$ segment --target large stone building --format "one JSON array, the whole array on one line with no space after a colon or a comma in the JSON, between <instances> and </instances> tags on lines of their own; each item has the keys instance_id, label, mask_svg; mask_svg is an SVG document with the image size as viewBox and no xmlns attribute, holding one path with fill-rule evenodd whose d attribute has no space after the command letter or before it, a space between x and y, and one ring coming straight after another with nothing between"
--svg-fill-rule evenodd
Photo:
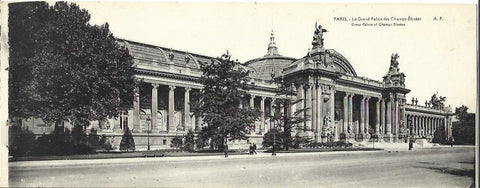
<instances>
[{"instance_id":1,"label":"large stone building","mask_svg":"<svg viewBox=\"0 0 480 188\"><path fill-rule=\"evenodd\" d=\"M289 113L302 109L307 109L301 116L308 117L306 121L297 126L301 127L295 134L313 139L318 142L335 141L361 142L373 137L386 142L402 142L410 137L432 139L435 130L441 128L445 130L447 136L451 136L452 114L451 109L440 104L417 105L418 100L413 99L409 105L405 96L411 91L404 85L405 75L399 69L398 54L392 54L389 68L381 81L358 76L349 60L335 50L324 48L323 34L327 31L320 26L315 26L312 46L305 57L297 58L285 57L278 53L273 32L272 32L266 55L247 61L241 65L252 71L251 76L253 87L240 107L258 108L264 113L249 136L250 142L261 143L262 136L272 127L267 115L272 112L272 102L277 96L275 92L277 86L272 81L272 77L282 77L292 83L292 87L295 91L294 99L303 99L290 108ZM202 86L198 81L202 74L199 64L211 62L212 57L127 40L119 39L118 42L129 50L134 59L137 81L142 83L136 89L136 99L131 109L125 109L119 118L101 122L94 121L88 129L96 129L99 133L115 138L115 144L119 143L124 129L128 127L132 129L137 148L145 148L148 142L155 148L168 148L173 137L186 134L187 130L199 131L203 123L201 118L193 115L189 105L192 93L201 90ZM40 119L24 120L23 125L29 125L34 132L39 133L52 131L54 126L44 125Z\"/></svg>"}]
</instances>

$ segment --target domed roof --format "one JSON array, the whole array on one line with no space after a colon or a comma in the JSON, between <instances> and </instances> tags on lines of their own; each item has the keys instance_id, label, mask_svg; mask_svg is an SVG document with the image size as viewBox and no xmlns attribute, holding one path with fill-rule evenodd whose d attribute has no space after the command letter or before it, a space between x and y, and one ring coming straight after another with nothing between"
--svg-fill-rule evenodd
<instances>
[{"instance_id":1,"label":"domed roof","mask_svg":"<svg viewBox=\"0 0 480 188\"><path fill-rule=\"evenodd\" d=\"M252 76L254 78L266 80L272 80L272 73L276 75L281 74L282 70L296 60L295 58L287 57L283 56L278 53L276 44L274 40L274 34L272 30L269 44L267 53L265 56L247 61L244 65L249 67L253 69Z\"/></svg>"}]
</instances>

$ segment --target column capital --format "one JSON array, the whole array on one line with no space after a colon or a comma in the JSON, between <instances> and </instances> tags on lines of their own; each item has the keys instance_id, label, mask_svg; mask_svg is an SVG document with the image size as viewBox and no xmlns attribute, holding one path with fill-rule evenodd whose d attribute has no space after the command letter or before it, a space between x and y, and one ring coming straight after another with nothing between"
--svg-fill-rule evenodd
<instances>
[{"instance_id":1,"label":"column capital","mask_svg":"<svg viewBox=\"0 0 480 188\"><path fill-rule=\"evenodd\" d=\"M253 100L256 96L252 94L251 95L250 93L250 96Z\"/></svg>"},{"instance_id":2,"label":"column capital","mask_svg":"<svg viewBox=\"0 0 480 188\"><path fill-rule=\"evenodd\" d=\"M172 90L173 90L177 87L173 85L169 85L169 89Z\"/></svg>"},{"instance_id":3,"label":"column capital","mask_svg":"<svg viewBox=\"0 0 480 188\"><path fill-rule=\"evenodd\" d=\"M154 89L155 87L155 89L159 87L159 84L153 83L151 84Z\"/></svg>"},{"instance_id":4,"label":"column capital","mask_svg":"<svg viewBox=\"0 0 480 188\"><path fill-rule=\"evenodd\" d=\"M263 101L268 97L263 96L261 96L262 101Z\"/></svg>"},{"instance_id":5,"label":"column capital","mask_svg":"<svg viewBox=\"0 0 480 188\"><path fill-rule=\"evenodd\" d=\"M191 88L189 87L185 87L185 91L188 92L192 91L191 90Z\"/></svg>"}]
</instances>

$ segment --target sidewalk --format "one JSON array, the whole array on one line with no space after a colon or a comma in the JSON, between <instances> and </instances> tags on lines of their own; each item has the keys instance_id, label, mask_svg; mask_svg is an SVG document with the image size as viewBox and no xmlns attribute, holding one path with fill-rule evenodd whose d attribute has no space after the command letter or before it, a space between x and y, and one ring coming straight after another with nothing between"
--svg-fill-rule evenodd
<instances>
[{"instance_id":1,"label":"sidewalk","mask_svg":"<svg viewBox=\"0 0 480 188\"><path fill-rule=\"evenodd\" d=\"M148 157L126 158L92 159L58 160L36 161L23 161L9 162L9 167L14 168L39 168L58 167L73 166L106 165L111 164L134 163L141 163L158 162L162 161L167 162L195 161L218 160L247 159L266 158L277 157L275 158L300 156L319 155L351 154L373 153L378 152L408 151L408 144L402 143L375 143L375 148L381 148L385 150L355 151L341 151L319 152L309 152L287 153L277 153L275 157L270 153L266 153L262 150L258 150L258 154L256 155L241 154L231 155L226 159L223 155L215 154L217 155L195 156L186 156L164 157ZM425 146L423 147L415 145L413 150L419 150L441 148L449 148L449 145ZM453 147L469 147L473 148L475 146L461 146L457 145ZM360 146L362 147L374 147L370 144Z\"/></svg>"},{"instance_id":2,"label":"sidewalk","mask_svg":"<svg viewBox=\"0 0 480 188\"><path fill-rule=\"evenodd\" d=\"M375 143L374 146L376 148L381 148L385 150L386 151L408 151L408 143L391 143L382 142L378 143ZM451 146L449 145L442 145L430 143L429 143L424 146L418 144L414 144L413 146L413 150L433 149L438 148L447 148ZM370 142L361 146L361 147L368 148L370 147L371 149L373 146L374 145ZM455 145L452 147L473 147L475 146L465 145Z\"/></svg>"},{"instance_id":3,"label":"sidewalk","mask_svg":"<svg viewBox=\"0 0 480 188\"><path fill-rule=\"evenodd\" d=\"M306 156L311 155L320 155L343 154L358 154L368 152L381 152L384 150L364 151L346 151L324 152L315 152L293 153L277 153L276 157L269 153L265 153L261 150L258 150L258 155L229 155L228 159L221 155L197 156L193 157L192 156L170 157L134 158L121 158L105 159L83 160L60 160L38 161L25 161L9 162L9 168L45 168L54 167L77 166L100 165L114 164L131 163L135 162L136 163L157 162L162 161L169 162L192 161L220 160L245 159L265 158L274 157L278 158L283 157Z\"/></svg>"}]
</instances>

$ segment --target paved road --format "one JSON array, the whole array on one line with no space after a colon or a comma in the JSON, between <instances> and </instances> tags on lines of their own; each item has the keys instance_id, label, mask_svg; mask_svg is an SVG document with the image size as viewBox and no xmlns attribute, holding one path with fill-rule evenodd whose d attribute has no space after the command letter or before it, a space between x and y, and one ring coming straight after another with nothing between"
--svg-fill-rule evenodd
<instances>
[{"instance_id":1,"label":"paved road","mask_svg":"<svg viewBox=\"0 0 480 188\"><path fill-rule=\"evenodd\" d=\"M263 153L257 156L233 156L226 159L218 156L198 157L124 159L38 162L20 162L10 163L10 186L104 186L143 187L147 186L166 187L268 187L276 186L283 187L411 187L468 187L473 183L474 169L474 147L441 147L414 151L404 151L392 152L384 151L362 152L340 152L279 154L276 158Z\"/></svg>"}]
</instances>

